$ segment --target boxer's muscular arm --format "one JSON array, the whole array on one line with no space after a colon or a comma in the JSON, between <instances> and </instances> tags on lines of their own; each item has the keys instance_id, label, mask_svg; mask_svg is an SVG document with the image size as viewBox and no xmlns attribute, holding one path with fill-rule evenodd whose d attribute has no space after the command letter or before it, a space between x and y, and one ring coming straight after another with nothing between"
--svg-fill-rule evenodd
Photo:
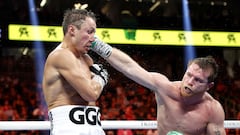
<instances>
[{"instance_id":1,"label":"boxer's muscular arm","mask_svg":"<svg viewBox=\"0 0 240 135\"><path fill-rule=\"evenodd\" d=\"M211 110L213 110L211 115L210 120L207 126L207 135L226 135L226 133L224 127L224 120L225 118L223 109L219 102L215 101L214 102L213 108L215 108Z\"/></svg>"},{"instance_id":2,"label":"boxer's muscular arm","mask_svg":"<svg viewBox=\"0 0 240 135\"><path fill-rule=\"evenodd\" d=\"M160 87L155 85L157 80L162 80L162 82L163 82L168 79L164 76L160 74L152 73L147 71L143 68L136 62L133 59L123 52L116 48L112 48L112 50L111 55L107 58L106 59L114 68L121 72L129 78L142 85L152 90L155 90Z\"/></svg>"},{"instance_id":3,"label":"boxer's muscular arm","mask_svg":"<svg viewBox=\"0 0 240 135\"><path fill-rule=\"evenodd\" d=\"M79 93L84 100L89 101L96 101L100 95L102 90L101 89L101 85L100 85L94 81L92 81L90 76L88 76L86 72L83 71L81 67L77 64L76 59L72 54L65 50L62 50L52 55L52 62L55 63L54 65L58 71L71 86ZM90 61L88 64L91 63Z\"/></svg>"},{"instance_id":4,"label":"boxer's muscular arm","mask_svg":"<svg viewBox=\"0 0 240 135\"><path fill-rule=\"evenodd\" d=\"M86 61L86 63L87 63L89 67L94 64L94 62L92 58L87 54L85 54L86 59L85 57ZM96 102L94 101L90 102L87 104L90 106L96 106Z\"/></svg>"},{"instance_id":5,"label":"boxer's muscular arm","mask_svg":"<svg viewBox=\"0 0 240 135\"><path fill-rule=\"evenodd\" d=\"M152 90L166 90L165 85L169 83L169 80L163 75L162 74L149 72L142 68L141 66L125 53L116 48L114 48L100 40L98 37L96 37L94 42L92 42L92 47L91 45L92 50L98 54L102 57L106 59L114 68L121 72L129 78L142 85Z\"/></svg>"}]
</instances>

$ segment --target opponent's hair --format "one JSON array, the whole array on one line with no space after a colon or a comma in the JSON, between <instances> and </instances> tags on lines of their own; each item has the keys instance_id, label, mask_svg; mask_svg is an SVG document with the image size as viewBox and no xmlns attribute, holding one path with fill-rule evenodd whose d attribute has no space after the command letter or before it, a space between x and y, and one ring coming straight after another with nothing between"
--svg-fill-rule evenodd
<instances>
[{"instance_id":1,"label":"opponent's hair","mask_svg":"<svg viewBox=\"0 0 240 135\"><path fill-rule=\"evenodd\" d=\"M69 9L65 11L63 18L62 26L63 28L63 32L65 36L66 33L69 25L73 25L77 27L79 29L80 29L82 24L86 19L88 17L92 18L96 23L96 17L94 13L90 11L88 11L84 9Z\"/></svg>"},{"instance_id":2,"label":"opponent's hair","mask_svg":"<svg viewBox=\"0 0 240 135\"><path fill-rule=\"evenodd\" d=\"M188 66L189 66L193 63L197 64L200 68L204 70L209 69L213 70L212 71L211 75L208 78L208 82L212 82L217 78L219 67L217 63L213 57L212 56L208 56L206 57L202 57L196 58L192 60L189 61Z\"/></svg>"}]
</instances>

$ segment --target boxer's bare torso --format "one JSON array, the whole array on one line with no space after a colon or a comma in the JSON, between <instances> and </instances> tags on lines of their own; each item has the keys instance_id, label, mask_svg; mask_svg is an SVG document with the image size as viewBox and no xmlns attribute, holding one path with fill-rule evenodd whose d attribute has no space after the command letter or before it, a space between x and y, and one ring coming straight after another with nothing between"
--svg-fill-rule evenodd
<instances>
[{"instance_id":1,"label":"boxer's bare torso","mask_svg":"<svg viewBox=\"0 0 240 135\"><path fill-rule=\"evenodd\" d=\"M175 86L171 91L175 91L172 96L168 97L166 96L162 96L164 101L157 98L158 106L158 129L159 135L165 135L170 131L168 130L180 131L185 135L206 135L206 131L208 123L212 116L212 113L215 113L214 108L211 107L219 106L217 102L207 93L203 96L203 99L192 105L190 103L189 106L180 95L180 91L178 85L180 84L175 84L176 88Z\"/></svg>"},{"instance_id":2,"label":"boxer's bare torso","mask_svg":"<svg viewBox=\"0 0 240 135\"><path fill-rule=\"evenodd\" d=\"M89 102L85 101L80 95L77 90L76 90L60 75L59 70L56 66L57 65L61 63L65 63L64 60L68 60L75 61L76 65L80 67L82 75L83 73L86 78L87 76L90 80L91 76L91 73L89 69L89 65L91 65L91 58L87 55L82 55L78 57L75 57L68 49L60 47L62 46L60 45L50 54L47 61L46 62L46 67L44 67L48 70L45 70L45 80L49 80L48 81L44 83L43 87L44 87L45 96L49 109L59 106L66 105L89 105ZM55 55L63 55L61 54L65 55L64 57L68 58L66 59L61 59L63 60L56 59ZM75 59L68 59L69 57ZM95 105L92 102L91 105Z\"/></svg>"}]
</instances>

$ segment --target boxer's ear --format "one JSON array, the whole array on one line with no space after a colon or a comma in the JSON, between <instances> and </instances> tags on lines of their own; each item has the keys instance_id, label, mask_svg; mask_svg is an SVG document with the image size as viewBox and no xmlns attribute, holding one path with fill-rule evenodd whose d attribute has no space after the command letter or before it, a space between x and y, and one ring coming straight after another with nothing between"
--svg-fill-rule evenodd
<instances>
[{"instance_id":1,"label":"boxer's ear","mask_svg":"<svg viewBox=\"0 0 240 135\"><path fill-rule=\"evenodd\" d=\"M69 25L68 28L68 32L72 37L74 35L75 27L73 25Z\"/></svg>"},{"instance_id":2,"label":"boxer's ear","mask_svg":"<svg viewBox=\"0 0 240 135\"><path fill-rule=\"evenodd\" d=\"M207 91L211 89L214 85L214 82L210 82L209 84L208 82L208 86Z\"/></svg>"}]
</instances>

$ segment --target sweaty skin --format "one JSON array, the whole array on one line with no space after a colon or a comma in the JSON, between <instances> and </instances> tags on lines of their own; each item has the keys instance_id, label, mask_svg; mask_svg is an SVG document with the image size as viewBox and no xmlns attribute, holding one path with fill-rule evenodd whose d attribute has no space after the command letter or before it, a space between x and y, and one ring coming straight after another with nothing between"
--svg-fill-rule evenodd
<instances>
[{"instance_id":1,"label":"sweaty skin","mask_svg":"<svg viewBox=\"0 0 240 135\"><path fill-rule=\"evenodd\" d=\"M162 74L153 72L149 72L144 69L140 66L132 59L127 55L121 51L115 48L113 48L110 56L106 60L116 69L124 74L129 78L153 91L155 95L157 103L157 111L158 131L159 135L165 135L171 131L176 131L181 133L185 135L225 135L224 122L224 118L225 118L223 109L220 103L217 101L207 92L214 84L213 82L208 82L207 79L210 74L213 71L209 69L202 70L197 64L193 63L188 67L181 81L169 81L167 77Z\"/></svg>"},{"instance_id":2,"label":"sweaty skin","mask_svg":"<svg viewBox=\"0 0 240 135\"><path fill-rule=\"evenodd\" d=\"M66 34L61 44L58 45L49 55L46 61L45 65L43 83L43 90L46 101L49 109L65 105L95 105L95 101L97 100L100 95L102 91L101 86L98 82L92 80L92 75L88 67L93 64L93 61L87 53L91 44L94 39L95 29L96 31L96 25L95 21L88 16L82 24L80 29L73 25L70 25Z\"/></svg>"}]
</instances>

